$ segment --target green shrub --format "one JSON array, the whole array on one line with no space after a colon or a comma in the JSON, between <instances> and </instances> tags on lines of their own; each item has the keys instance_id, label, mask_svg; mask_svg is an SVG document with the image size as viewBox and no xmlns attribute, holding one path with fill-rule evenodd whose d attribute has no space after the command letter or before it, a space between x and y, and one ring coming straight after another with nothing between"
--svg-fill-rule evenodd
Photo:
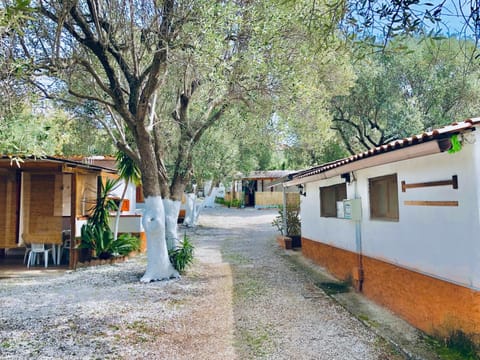
<instances>
[{"instance_id":1,"label":"green shrub","mask_svg":"<svg viewBox=\"0 0 480 360\"><path fill-rule=\"evenodd\" d=\"M241 200L237 199L233 199L229 201L222 198L216 197L215 199L215 203L219 203L218 204L230 207L234 207L239 208L243 205L243 202Z\"/></svg>"},{"instance_id":2,"label":"green shrub","mask_svg":"<svg viewBox=\"0 0 480 360\"><path fill-rule=\"evenodd\" d=\"M301 223L299 214L300 208L295 206L287 206L286 211L286 229L284 229L284 216L283 207L279 207L279 214L272 222L272 226L276 227L278 231L279 231L281 235L293 236L297 236L301 234Z\"/></svg>"},{"instance_id":3,"label":"green shrub","mask_svg":"<svg viewBox=\"0 0 480 360\"><path fill-rule=\"evenodd\" d=\"M112 250L113 254L123 256L127 255L132 252L140 250L140 239L137 237L130 234L120 234L117 240L113 241L112 246Z\"/></svg>"},{"instance_id":4,"label":"green shrub","mask_svg":"<svg viewBox=\"0 0 480 360\"><path fill-rule=\"evenodd\" d=\"M187 266L188 266L193 262L194 256L194 247L187 236L185 234L183 240L180 244L180 247L169 251L169 257L171 262L175 269L181 273L183 273Z\"/></svg>"}]
</instances>

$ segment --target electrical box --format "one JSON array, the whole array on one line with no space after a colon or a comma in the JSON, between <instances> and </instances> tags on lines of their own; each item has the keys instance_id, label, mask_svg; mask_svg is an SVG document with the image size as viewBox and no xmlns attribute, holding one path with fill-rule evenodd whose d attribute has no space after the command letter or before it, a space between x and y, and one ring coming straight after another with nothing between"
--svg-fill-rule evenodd
<instances>
[{"instance_id":1,"label":"electrical box","mask_svg":"<svg viewBox=\"0 0 480 360\"><path fill-rule=\"evenodd\" d=\"M344 217L345 219L349 219L355 221L360 221L362 217L362 208L361 199L346 199L343 201L344 213Z\"/></svg>"}]
</instances>

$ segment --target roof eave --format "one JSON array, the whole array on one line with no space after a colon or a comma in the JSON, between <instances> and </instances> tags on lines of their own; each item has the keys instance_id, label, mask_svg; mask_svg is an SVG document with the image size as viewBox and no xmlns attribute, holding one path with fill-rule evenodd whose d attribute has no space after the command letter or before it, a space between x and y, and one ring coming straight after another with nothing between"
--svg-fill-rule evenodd
<instances>
[{"instance_id":1,"label":"roof eave","mask_svg":"<svg viewBox=\"0 0 480 360\"><path fill-rule=\"evenodd\" d=\"M390 163L434 154L439 153L446 149L438 143L442 140L434 140L399 149L368 157L341 165L325 171L302 177L295 177L290 181L285 182L282 186L288 187L326 179L339 175L350 172Z\"/></svg>"}]
</instances>

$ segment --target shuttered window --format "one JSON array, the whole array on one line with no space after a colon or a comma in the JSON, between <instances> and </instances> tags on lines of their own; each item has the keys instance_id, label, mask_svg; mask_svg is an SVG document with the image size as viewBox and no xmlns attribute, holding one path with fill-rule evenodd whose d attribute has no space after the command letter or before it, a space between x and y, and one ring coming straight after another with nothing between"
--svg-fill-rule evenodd
<instances>
[{"instance_id":1,"label":"shuttered window","mask_svg":"<svg viewBox=\"0 0 480 360\"><path fill-rule=\"evenodd\" d=\"M320 207L321 217L337 217L337 209L336 205L337 201L343 201L346 197L346 184L344 183L334 185L325 187L320 187Z\"/></svg>"},{"instance_id":2,"label":"shuttered window","mask_svg":"<svg viewBox=\"0 0 480 360\"><path fill-rule=\"evenodd\" d=\"M397 180L397 174L383 176L369 179L370 216L371 219L375 219L393 221L399 221L398 189Z\"/></svg>"}]
</instances>

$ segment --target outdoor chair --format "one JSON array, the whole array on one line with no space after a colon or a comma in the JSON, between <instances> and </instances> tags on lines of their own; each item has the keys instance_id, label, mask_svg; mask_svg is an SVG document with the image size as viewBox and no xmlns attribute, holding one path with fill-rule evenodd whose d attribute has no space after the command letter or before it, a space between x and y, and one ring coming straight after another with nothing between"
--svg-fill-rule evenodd
<instances>
[{"instance_id":1,"label":"outdoor chair","mask_svg":"<svg viewBox=\"0 0 480 360\"><path fill-rule=\"evenodd\" d=\"M23 263L26 264L27 258L31 251L31 245L26 243L24 244L25 246L25 251Z\"/></svg>"},{"instance_id":2,"label":"outdoor chair","mask_svg":"<svg viewBox=\"0 0 480 360\"><path fill-rule=\"evenodd\" d=\"M71 230L63 230L62 233L63 242L62 247L61 260L66 252L68 257L70 252L72 248L71 235Z\"/></svg>"},{"instance_id":3,"label":"outdoor chair","mask_svg":"<svg viewBox=\"0 0 480 360\"><path fill-rule=\"evenodd\" d=\"M49 267L48 266L48 255L51 251L53 249L47 249L45 248L45 244L38 244L32 243L30 252L28 256L27 264L27 268L31 267L29 266L33 264L34 264L37 256L37 254L42 254L42 252L44 256L45 268Z\"/></svg>"}]
</instances>

